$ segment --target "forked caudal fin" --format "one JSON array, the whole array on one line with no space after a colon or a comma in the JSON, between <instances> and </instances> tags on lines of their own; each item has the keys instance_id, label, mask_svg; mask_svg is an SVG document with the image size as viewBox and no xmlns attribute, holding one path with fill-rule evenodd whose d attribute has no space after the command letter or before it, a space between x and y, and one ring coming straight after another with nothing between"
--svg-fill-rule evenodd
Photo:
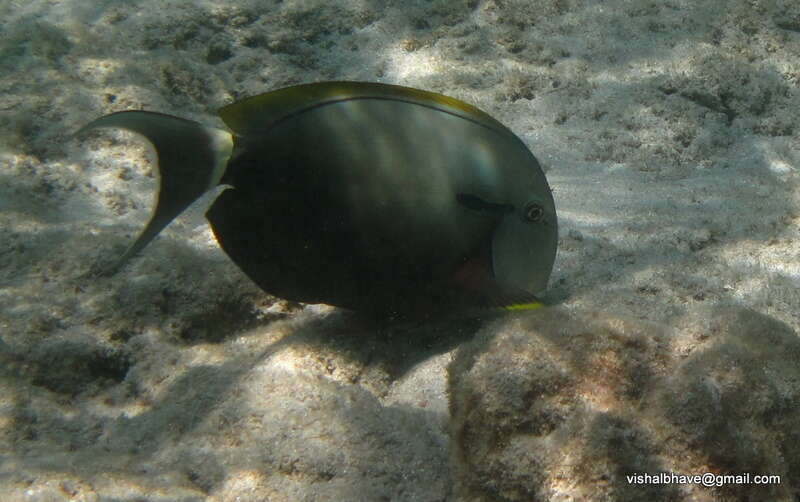
<instances>
[{"instance_id":1,"label":"forked caudal fin","mask_svg":"<svg viewBox=\"0 0 800 502\"><path fill-rule=\"evenodd\" d=\"M108 273L116 271L150 242L176 217L207 191L219 184L232 151L233 143L232 135L226 131L202 125L196 122L160 113L141 111L123 111L104 116L88 124L76 134L99 128L121 128L143 135L154 147L157 152L160 183L156 207L150 220L140 235Z\"/></svg>"}]
</instances>

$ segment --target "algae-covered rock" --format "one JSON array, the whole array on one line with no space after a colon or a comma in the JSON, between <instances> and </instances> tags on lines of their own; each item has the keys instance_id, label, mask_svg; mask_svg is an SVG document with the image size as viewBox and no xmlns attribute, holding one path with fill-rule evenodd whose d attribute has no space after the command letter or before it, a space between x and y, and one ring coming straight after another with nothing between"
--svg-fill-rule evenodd
<instances>
[{"instance_id":1,"label":"algae-covered rock","mask_svg":"<svg viewBox=\"0 0 800 502\"><path fill-rule=\"evenodd\" d=\"M748 309L722 308L690 313L669 328L599 313L576 313L554 308L499 321L481 332L459 352L450 367L451 447L454 476L460 496L467 501L641 501L685 501L794 500L800 493L800 365L800 339L784 324ZM644 475L659 476L661 472L678 475L709 475L705 483L642 483ZM756 485L755 475L778 475L781 481ZM750 484L721 476L749 474Z\"/></svg>"}]
</instances>

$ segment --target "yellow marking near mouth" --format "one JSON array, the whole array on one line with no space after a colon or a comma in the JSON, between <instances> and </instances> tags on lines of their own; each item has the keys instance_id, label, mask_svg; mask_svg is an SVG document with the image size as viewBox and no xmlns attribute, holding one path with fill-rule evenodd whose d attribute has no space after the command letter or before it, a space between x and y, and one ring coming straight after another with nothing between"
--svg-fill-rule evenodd
<instances>
[{"instance_id":1,"label":"yellow marking near mouth","mask_svg":"<svg viewBox=\"0 0 800 502\"><path fill-rule=\"evenodd\" d=\"M542 302L538 301L534 301L530 302L517 304L514 304L502 307L504 310L511 311L519 311L532 310L540 308L546 306Z\"/></svg>"}]
</instances>

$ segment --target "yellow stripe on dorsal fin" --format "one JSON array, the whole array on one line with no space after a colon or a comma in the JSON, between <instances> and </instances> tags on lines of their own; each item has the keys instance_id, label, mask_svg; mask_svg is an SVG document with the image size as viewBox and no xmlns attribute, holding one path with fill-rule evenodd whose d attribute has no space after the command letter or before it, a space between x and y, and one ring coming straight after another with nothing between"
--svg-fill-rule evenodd
<instances>
[{"instance_id":1,"label":"yellow stripe on dorsal fin","mask_svg":"<svg viewBox=\"0 0 800 502\"><path fill-rule=\"evenodd\" d=\"M369 82L333 81L297 85L272 91L240 100L218 110L219 115L235 134L244 136L254 132L262 131L281 119L310 108L332 102L353 99L386 99L409 102L431 107L474 121L499 132L510 133L508 129L489 115L472 105L441 94L402 86Z\"/></svg>"}]
</instances>

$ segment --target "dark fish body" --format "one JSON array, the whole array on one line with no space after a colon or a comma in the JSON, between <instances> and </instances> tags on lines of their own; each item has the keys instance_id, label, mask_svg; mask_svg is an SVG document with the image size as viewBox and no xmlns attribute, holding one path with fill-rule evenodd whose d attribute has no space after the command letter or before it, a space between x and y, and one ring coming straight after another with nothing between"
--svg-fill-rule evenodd
<instances>
[{"instance_id":1,"label":"dark fish body","mask_svg":"<svg viewBox=\"0 0 800 502\"><path fill-rule=\"evenodd\" d=\"M121 127L142 133L154 144L159 155L161 186L155 215L123 261L142 249L165 225L204 192L220 183L232 187L220 194L207 213L216 238L229 257L262 289L279 297L309 303L323 303L374 313L438 311L455 307L508 306L536 301L532 293L545 288L556 252L557 222L551 192L536 159L513 133L480 110L445 96L396 86L349 82L331 82L286 88L237 102L219 111L232 134L173 117L145 112L122 112L101 118L86 127Z\"/></svg>"}]
</instances>

